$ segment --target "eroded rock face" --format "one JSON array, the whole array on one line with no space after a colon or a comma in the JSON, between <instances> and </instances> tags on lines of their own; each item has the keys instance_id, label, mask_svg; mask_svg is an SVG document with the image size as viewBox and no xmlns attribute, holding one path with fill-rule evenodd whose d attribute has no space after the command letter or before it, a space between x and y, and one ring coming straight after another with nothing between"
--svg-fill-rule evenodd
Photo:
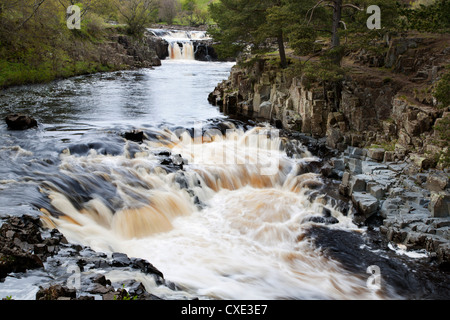
<instances>
[{"instance_id":1,"label":"eroded rock face","mask_svg":"<svg viewBox=\"0 0 450 320\"><path fill-rule=\"evenodd\" d=\"M427 89L438 80L445 70L444 66L449 57L450 51L442 48L439 41L446 41L429 38L404 38L386 39L386 53L375 58L358 59L370 54L362 49L359 53L350 55L348 65L354 70L348 73L337 87L326 83L312 83L301 73L284 72L262 57L246 67L237 65L232 69L229 79L219 84L209 98L210 103L221 106L221 111L231 115L243 115L258 121L266 121L284 129L298 131L316 138L326 137L328 147L344 152L347 146L366 148L372 145L390 145L389 151L372 153L372 159L380 162L384 161L384 156L389 161L403 160L411 151L425 158L422 162L423 170L436 165L437 154L442 152L435 127L444 121L446 110L437 110L436 101ZM373 67L383 67L393 68L388 72L381 71Z\"/></svg>"}]
</instances>

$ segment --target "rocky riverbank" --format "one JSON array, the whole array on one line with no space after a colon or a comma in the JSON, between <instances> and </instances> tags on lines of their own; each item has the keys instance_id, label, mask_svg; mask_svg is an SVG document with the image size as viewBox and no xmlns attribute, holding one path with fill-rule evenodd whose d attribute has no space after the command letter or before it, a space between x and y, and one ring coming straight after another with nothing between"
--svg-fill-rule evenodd
<instances>
[{"instance_id":1,"label":"rocky riverbank","mask_svg":"<svg viewBox=\"0 0 450 320\"><path fill-rule=\"evenodd\" d=\"M448 108L439 108L431 93L433 87L445 71L445 66L450 60L450 49L447 42L448 36L415 35L390 39L386 52L375 57L363 50L347 55L342 64L349 69L342 82L340 94L336 94L330 87L321 83L313 83L303 74L282 70L267 57L263 57L236 64L229 78L218 85L208 98L210 103L217 106L228 115L250 119L260 122L268 122L280 129L287 130L290 136L297 136L317 155L323 159L321 170L335 196L342 196L350 202L355 210L354 223L375 227L387 240L408 250L426 250L444 269L449 270L450 238L450 193L448 161L448 128L446 124L450 115Z\"/></svg>"},{"instance_id":2,"label":"rocky riverbank","mask_svg":"<svg viewBox=\"0 0 450 320\"><path fill-rule=\"evenodd\" d=\"M4 282L7 277L19 279L34 271L41 271L40 276L46 284L41 286L35 295L35 300L149 300L160 299L158 296L151 294L143 283L133 279L133 274L138 274L157 285L164 285L171 289L176 289L175 285L165 280L162 273L146 260L129 257L121 253L106 254L95 252L90 248L74 244L70 244L62 234L56 229L51 230L44 228L39 217L27 216L6 218L0 229L0 282ZM129 280L124 280L119 283L112 283L108 278L108 273L113 270L129 276ZM14 294L0 298L7 299L15 299Z\"/></svg>"}]
</instances>

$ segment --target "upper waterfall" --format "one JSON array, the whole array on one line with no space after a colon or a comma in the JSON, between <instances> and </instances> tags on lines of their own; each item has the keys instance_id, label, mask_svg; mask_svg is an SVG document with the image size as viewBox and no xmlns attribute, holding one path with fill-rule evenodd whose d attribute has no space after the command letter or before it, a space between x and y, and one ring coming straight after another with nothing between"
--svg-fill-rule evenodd
<instances>
[{"instance_id":1,"label":"upper waterfall","mask_svg":"<svg viewBox=\"0 0 450 320\"><path fill-rule=\"evenodd\" d=\"M186 30L158 29L148 29L153 35L161 38L167 41L168 47L169 58L175 60L196 60L196 54L199 49L199 42L204 41L213 40L208 36L206 31ZM203 54L205 58L199 60L211 60L210 53L207 51L214 51L205 44L205 54Z\"/></svg>"}]
</instances>

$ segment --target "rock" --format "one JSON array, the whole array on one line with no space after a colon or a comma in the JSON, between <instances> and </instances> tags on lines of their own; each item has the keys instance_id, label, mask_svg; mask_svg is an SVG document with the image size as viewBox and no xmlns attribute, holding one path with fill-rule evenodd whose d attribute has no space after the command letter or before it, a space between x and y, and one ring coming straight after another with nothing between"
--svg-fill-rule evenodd
<instances>
[{"instance_id":1,"label":"rock","mask_svg":"<svg viewBox=\"0 0 450 320\"><path fill-rule=\"evenodd\" d=\"M272 116L272 103L268 101L262 102L259 108L259 112L258 117L268 120L270 120Z\"/></svg>"},{"instance_id":2,"label":"rock","mask_svg":"<svg viewBox=\"0 0 450 320\"><path fill-rule=\"evenodd\" d=\"M6 117L5 120L9 130L24 130L39 126L36 120L26 115L20 114L11 114Z\"/></svg>"},{"instance_id":3,"label":"rock","mask_svg":"<svg viewBox=\"0 0 450 320\"><path fill-rule=\"evenodd\" d=\"M367 177L364 175L356 175L351 177L349 182L350 190L350 194L352 194L355 192L365 192L366 190L366 185Z\"/></svg>"},{"instance_id":4,"label":"rock","mask_svg":"<svg viewBox=\"0 0 450 320\"><path fill-rule=\"evenodd\" d=\"M312 216L304 220L304 222L311 222L328 225L331 224L335 224L339 223L339 220L334 217L330 216L331 217L316 216Z\"/></svg>"},{"instance_id":5,"label":"rock","mask_svg":"<svg viewBox=\"0 0 450 320\"><path fill-rule=\"evenodd\" d=\"M449 217L450 215L450 195L448 194L442 194L434 193L431 197L431 201L429 205L429 210L431 211L431 215L434 217Z\"/></svg>"},{"instance_id":6,"label":"rock","mask_svg":"<svg viewBox=\"0 0 450 320\"><path fill-rule=\"evenodd\" d=\"M345 165L343 160L342 159L338 159L334 158L335 159L331 159L331 160L334 170L339 171L344 171L345 169Z\"/></svg>"},{"instance_id":7,"label":"rock","mask_svg":"<svg viewBox=\"0 0 450 320\"><path fill-rule=\"evenodd\" d=\"M363 173L362 164L363 166L363 161L359 159L353 158L343 158L346 160L344 160L347 164L350 171L355 174L359 174Z\"/></svg>"},{"instance_id":8,"label":"rock","mask_svg":"<svg viewBox=\"0 0 450 320\"><path fill-rule=\"evenodd\" d=\"M387 151L384 153L384 157L383 162L393 162L395 158L395 156L394 158L395 152L391 151Z\"/></svg>"},{"instance_id":9,"label":"rock","mask_svg":"<svg viewBox=\"0 0 450 320\"><path fill-rule=\"evenodd\" d=\"M358 210L366 219L373 215L373 214L377 212L378 208L379 202L376 198L371 195L364 192L354 192L352 195L352 201L355 206Z\"/></svg>"},{"instance_id":10,"label":"rock","mask_svg":"<svg viewBox=\"0 0 450 320\"><path fill-rule=\"evenodd\" d=\"M420 169L421 170L426 170L433 166L433 160L426 157L422 156L418 154L412 153L414 154L410 154L410 159L412 160L416 167Z\"/></svg>"},{"instance_id":11,"label":"rock","mask_svg":"<svg viewBox=\"0 0 450 320\"><path fill-rule=\"evenodd\" d=\"M120 267L129 266L131 263L131 261L126 254L116 252L112 254L113 261L112 259L112 266L116 267Z\"/></svg>"},{"instance_id":12,"label":"rock","mask_svg":"<svg viewBox=\"0 0 450 320\"><path fill-rule=\"evenodd\" d=\"M379 162L383 161L385 153L385 150L381 148L377 148L373 149L368 149L367 154L367 156L374 160Z\"/></svg>"},{"instance_id":13,"label":"rock","mask_svg":"<svg viewBox=\"0 0 450 320\"><path fill-rule=\"evenodd\" d=\"M350 158L358 159L360 160L364 160L367 154L367 150L362 148L354 147L348 147L345 153L347 153Z\"/></svg>"},{"instance_id":14,"label":"rock","mask_svg":"<svg viewBox=\"0 0 450 320\"><path fill-rule=\"evenodd\" d=\"M136 130L132 130L134 131L126 132L122 135L126 140L128 140L136 142L143 142L144 138L144 132Z\"/></svg>"},{"instance_id":15,"label":"rock","mask_svg":"<svg viewBox=\"0 0 450 320\"><path fill-rule=\"evenodd\" d=\"M380 185L375 183L371 183L368 187L368 190L370 194L379 200L383 198L385 194L385 189L381 186Z\"/></svg>"},{"instance_id":16,"label":"rock","mask_svg":"<svg viewBox=\"0 0 450 320\"><path fill-rule=\"evenodd\" d=\"M36 300L58 300L61 298L67 298L71 300L76 298L76 290L65 287L58 284L58 285L51 286L47 288L40 287L40 289L36 294Z\"/></svg>"},{"instance_id":17,"label":"rock","mask_svg":"<svg viewBox=\"0 0 450 320\"><path fill-rule=\"evenodd\" d=\"M325 177L328 177L332 175L333 168L330 164L326 163L320 170L321 174Z\"/></svg>"},{"instance_id":18,"label":"rock","mask_svg":"<svg viewBox=\"0 0 450 320\"><path fill-rule=\"evenodd\" d=\"M448 184L448 179L449 178L442 174L438 175L439 174L432 174L427 177L426 184L426 188L431 191L435 191L437 192L445 190Z\"/></svg>"},{"instance_id":19,"label":"rock","mask_svg":"<svg viewBox=\"0 0 450 320\"><path fill-rule=\"evenodd\" d=\"M145 274L152 274L160 278L156 280L163 281L164 277L163 273L160 271L149 262L147 260L136 258L132 258L134 259L131 259L133 267L134 268L139 270Z\"/></svg>"}]
</instances>

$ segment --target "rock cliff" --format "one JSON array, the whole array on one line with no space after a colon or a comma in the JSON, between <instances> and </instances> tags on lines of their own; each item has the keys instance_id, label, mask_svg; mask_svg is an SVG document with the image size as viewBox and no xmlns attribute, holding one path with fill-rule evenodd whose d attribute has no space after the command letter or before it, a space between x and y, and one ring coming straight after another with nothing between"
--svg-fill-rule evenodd
<instances>
[{"instance_id":1,"label":"rock cliff","mask_svg":"<svg viewBox=\"0 0 450 320\"><path fill-rule=\"evenodd\" d=\"M414 154L416 158L427 158L420 164L425 167L436 165L443 150L435 125L442 121L448 121L449 113L447 108L437 108L437 102L431 94L431 89L441 77L450 61L449 35L440 38L428 37L415 37L391 39L385 54L380 56L370 55L363 49L344 57L343 65L348 71L340 84L340 89L337 95L335 88L323 83L312 83L303 75L282 70L266 58L261 58L244 67L239 64L234 67L228 80L219 84L209 96L209 100L213 105L217 105L227 114L245 116L254 119L270 122L280 128L299 131L315 137L326 137L328 147L344 151L348 146L357 147L383 146L393 159L403 159L408 155Z\"/></svg>"}]
</instances>

